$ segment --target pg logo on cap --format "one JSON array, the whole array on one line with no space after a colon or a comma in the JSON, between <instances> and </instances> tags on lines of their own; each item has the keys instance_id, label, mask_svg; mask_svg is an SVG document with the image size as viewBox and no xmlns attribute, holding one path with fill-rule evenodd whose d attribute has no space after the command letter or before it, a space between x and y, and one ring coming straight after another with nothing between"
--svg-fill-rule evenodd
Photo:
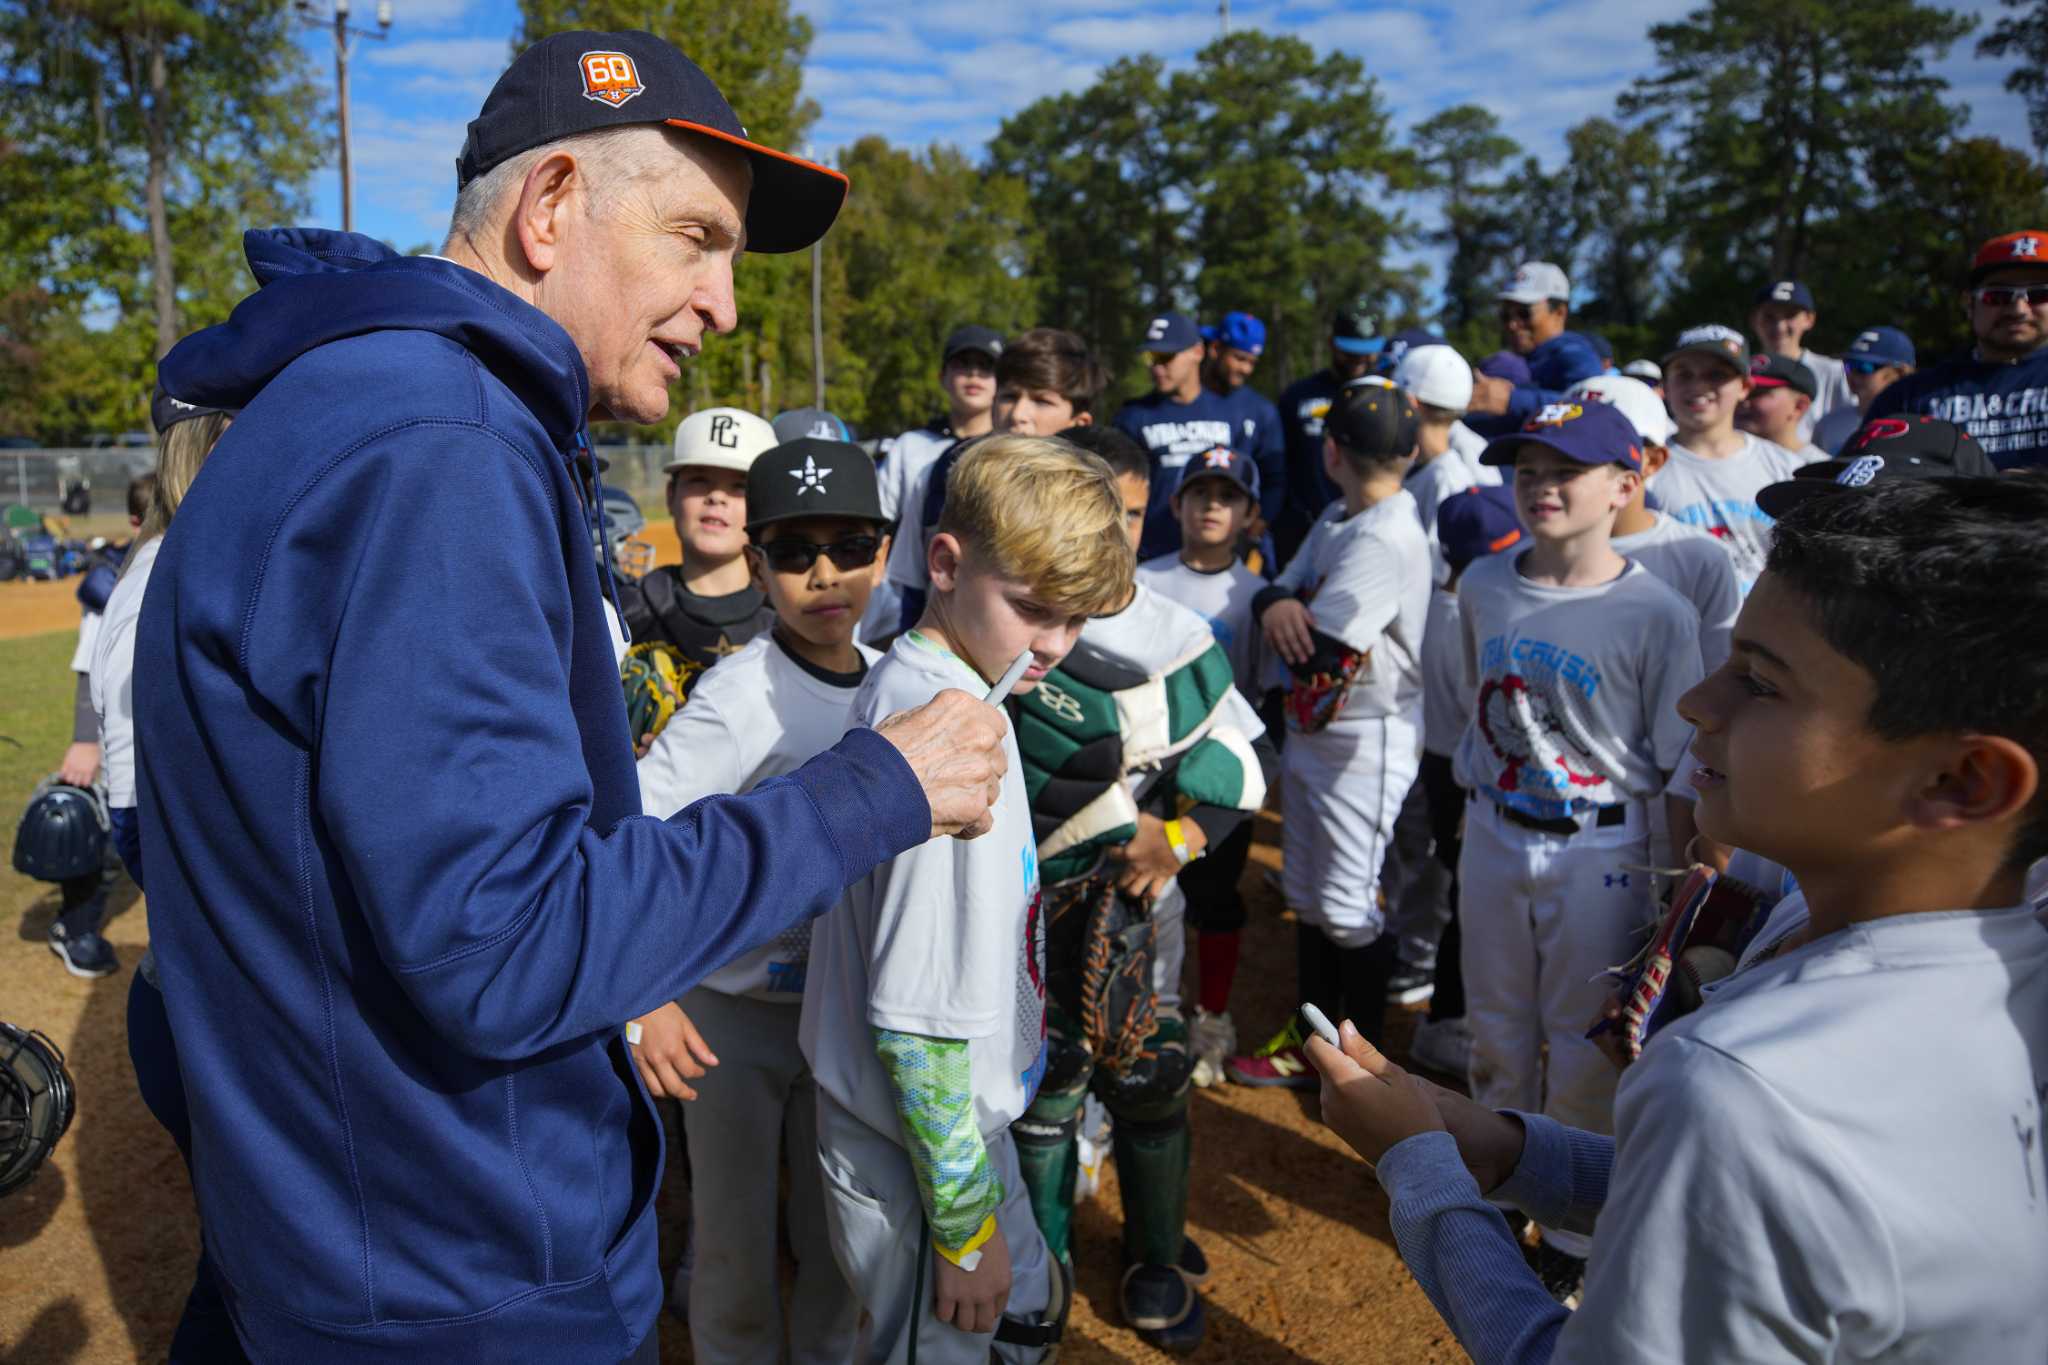
<instances>
[{"instance_id":1,"label":"pg logo on cap","mask_svg":"<svg viewBox=\"0 0 2048 1365\"><path fill-rule=\"evenodd\" d=\"M602 102L616 108L644 92L634 61L629 55L614 51L593 51L582 54L579 63L585 98Z\"/></svg>"},{"instance_id":2,"label":"pg logo on cap","mask_svg":"<svg viewBox=\"0 0 2048 1365\"><path fill-rule=\"evenodd\" d=\"M1525 429L1533 429L1546 426L1561 426L1581 416L1585 410L1581 405L1574 403L1550 403L1528 421Z\"/></svg>"}]
</instances>

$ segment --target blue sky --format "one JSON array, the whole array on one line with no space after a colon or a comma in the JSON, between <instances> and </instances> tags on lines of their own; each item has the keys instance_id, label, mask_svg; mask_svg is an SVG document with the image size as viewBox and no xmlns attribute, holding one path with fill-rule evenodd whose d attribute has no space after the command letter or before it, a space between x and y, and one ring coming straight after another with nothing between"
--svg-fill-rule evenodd
<instances>
[{"instance_id":1,"label":"blue sky","mask_svg":"<svg viewBox=\"0 0 2048 1365\"><path fill-rule=\"evenodd\" d=\"M805 153L827 159L862 135L877 132L902 145L947 141L978 152L1003 118L1045 95L1086 87L1103 66L1126 54L1153 52L1180 66L1220 31L1215 0L1041 0L1025 5L891 0L797 0L817 31L806 72L806 91L822 108ZM1325 0L1242 0L1231 5L1231 24L1298 35L1317 48L1361 56L1402 131L1445 106L1470 101L1492 108L1523 146L1552 161L1562 148L1562 131L1585 117L1612 112L1615 95L1650 66L1649 24L1682 16L1700 0L1550 0L1507 13L1493 0L1436 0L1399 6ZM393 0L394 24L387 42L359 41L352 67L356 226L405 247L441 238L453 197L453 161L469 119L509 58L509 36L518 22L513 0ZM1972 129L2027 146L2024 108L2000 87L2008 66L1974 58L1974 37L1961 43L1941 69L1972 114ZM338 176L330 165L316 177L312 223L339 226ZM303 41L331 88L332 44L327 33L308 31ZM1998 0L1970 0L1956 7L1991 18ZM1425 203L1412 209L1424 222L1433 216ZM373 0L355 0L358 15L373 9Z\"/></svg>"}]
</instances>

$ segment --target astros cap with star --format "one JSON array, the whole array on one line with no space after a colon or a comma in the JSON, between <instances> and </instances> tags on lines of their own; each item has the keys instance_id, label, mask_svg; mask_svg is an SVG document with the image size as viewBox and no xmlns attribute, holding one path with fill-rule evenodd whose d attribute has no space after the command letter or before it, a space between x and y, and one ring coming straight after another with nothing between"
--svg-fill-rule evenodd
<instances>
[{"instance_id":1,"label":"astros cap with star","mask_svg":"<svg viewBox=\"0 0 2048 1365\"><path fill-rule=\"evenodd\" d=\"M1969 274L1969 283L1974 286L1986 276L1998 270L2015 266L2030 266L2048 269L2048 231L2022 230L1992 238L1979 247L1973 257Z\"/></svg>"},{"instance_id":2,"label":"astros cap with star","mask_svg":"<svg viewBox=\"0 0 2048 1365\"><path fill-rule=\"evenodd\" d=\"M764 452L749 469L746 531L751 535L773 523L806 517L833 516L861 519L881 525L887 523L881 509L874 462L860 446L847 442L805 437L779 444Z\"/></svg>"},{"instance_id":3,"label":"astros cap with star","mask_svg":"<svg viewBox=\"0 0 2048 1365\"><path fill-rule=\"evenodd\" d=\"M1259 473L1256 465L1247 455L1225 446L1216 446L1189 459L1181 471L1174 490L1176 496L1197 480L1212 477L1227 480L1245 492L1255 505L1259 496Z\"/></svg>"},{"instance_id":4,"label":"astros cap with star","mask_svg":"<svg viewBox=\"0 0 2048 1365\"><path fill-rule=\"evenodd\" d=\"M1481 464L1512 467L1522 446L1529 444L1543 445L1584 465L1616 464L1640 473L1645 465L1636 427L1619 407L1589 398L1583 401L1568 400L1547 404L1514 433L1493 440L1480 456Z\"/></svg>"},{"instance_id":5,"label":"astros cap with star","mask_svg":"<svg viewBox=\"0 0 2048 1365\"><path fill-rule=\"evenodd\" d=\"M714 407L693 413L679 425L675 434L672 459L663 467L666 474L687 467L711 467L745 473L761 453L777 444L776 434L768 422L753 413L730 407Z\"/></svg>"},{"instance_id":6,"label":"astros cap with star","mask_svg":"<svg viewBox=\"0 0 2048 1365\"><path fill-rule=\"evenodd\" d=\"M848 178L837 170L755 143L712 78L673 45L649 32L574 30L544 37L519 54L494 85L468 132L456 164L458 190L516 155L572 135L621 126L656 123L685 130L740 148L752 164L753 178L746 219L746 251L785 254L811 245L829 229L847 196Z\"/></svg>"}]
</instances>

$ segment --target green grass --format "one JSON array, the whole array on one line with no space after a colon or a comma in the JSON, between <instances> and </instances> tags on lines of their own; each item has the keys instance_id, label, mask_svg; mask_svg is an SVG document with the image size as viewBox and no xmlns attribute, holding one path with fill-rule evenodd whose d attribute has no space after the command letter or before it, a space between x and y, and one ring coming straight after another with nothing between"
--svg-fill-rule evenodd
<instances>
[{"instance_id":1,"label":"green grass","mask_svg":"<svg viewBox=\"0 0 2048 1365\"><path fill-rule=\"evenodd\" d=\"M78 639L74 631L61 631L0 642L0 837L9 856L0 866L0 905L17 905L49 888L20 876L10 867L13 838L22 811L35 784L55 770L70 740L76 679L69 666Z\"/></svg>"}]
</instances>

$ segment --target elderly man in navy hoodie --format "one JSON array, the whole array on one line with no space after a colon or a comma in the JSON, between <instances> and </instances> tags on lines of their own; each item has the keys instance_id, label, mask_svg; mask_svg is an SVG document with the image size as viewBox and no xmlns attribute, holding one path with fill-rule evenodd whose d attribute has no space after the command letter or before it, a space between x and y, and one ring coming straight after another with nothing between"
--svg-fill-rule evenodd
<instances>
[{"instance_id":1,"label":"elderly man in navy hoodie","mask_svg":"<svg viewBox=\"0 0 2048 1365\"><path fill-rule=\"evenodd\" d=\"M1537 261L1520 264L1497 298L1504 346L1525 359L1532 375L1529 384L1514 384L1484 376L1477 379L1466 422L1475 431L1490 438L1513 432L1548 403L1560 401L1572 385L1603 372L1606 367L1594 345L1585 335L1567 330L1571 287L1564 271L1552 263Z\"/></svg>"},{"instance_id":2,"label":"elderly man in navy hoodie","mask_svg":"<svg viewBox=\"0 0 2048 1365\"><path fill-rule=\"evenodd\" d=\"M846 193L843 176L753 144L709 77L651 34L576 32L548 37L515 59L468 130L453 228L440 258L400 258L367 237L319 232L250 233L247 255L262 286L222 325L188 338L161 365L167 388L241 413L193 488L157 564L139 628L136 700L151 929L192 1116L194 1176L206 1238L241 1345L259 1361L607 1361L656 1359L658 1125L621 1037L621 1022L682 994L710 970L829 906L872 867L938 834L980 832L1002 774L1003 719L961 692L846 739L792 776L658 820L643 817L592 535L587 417L658 421L683 360L736 321L731 268L740 250L796 251L826 231Z\"/></svg>"}]
</instances>

